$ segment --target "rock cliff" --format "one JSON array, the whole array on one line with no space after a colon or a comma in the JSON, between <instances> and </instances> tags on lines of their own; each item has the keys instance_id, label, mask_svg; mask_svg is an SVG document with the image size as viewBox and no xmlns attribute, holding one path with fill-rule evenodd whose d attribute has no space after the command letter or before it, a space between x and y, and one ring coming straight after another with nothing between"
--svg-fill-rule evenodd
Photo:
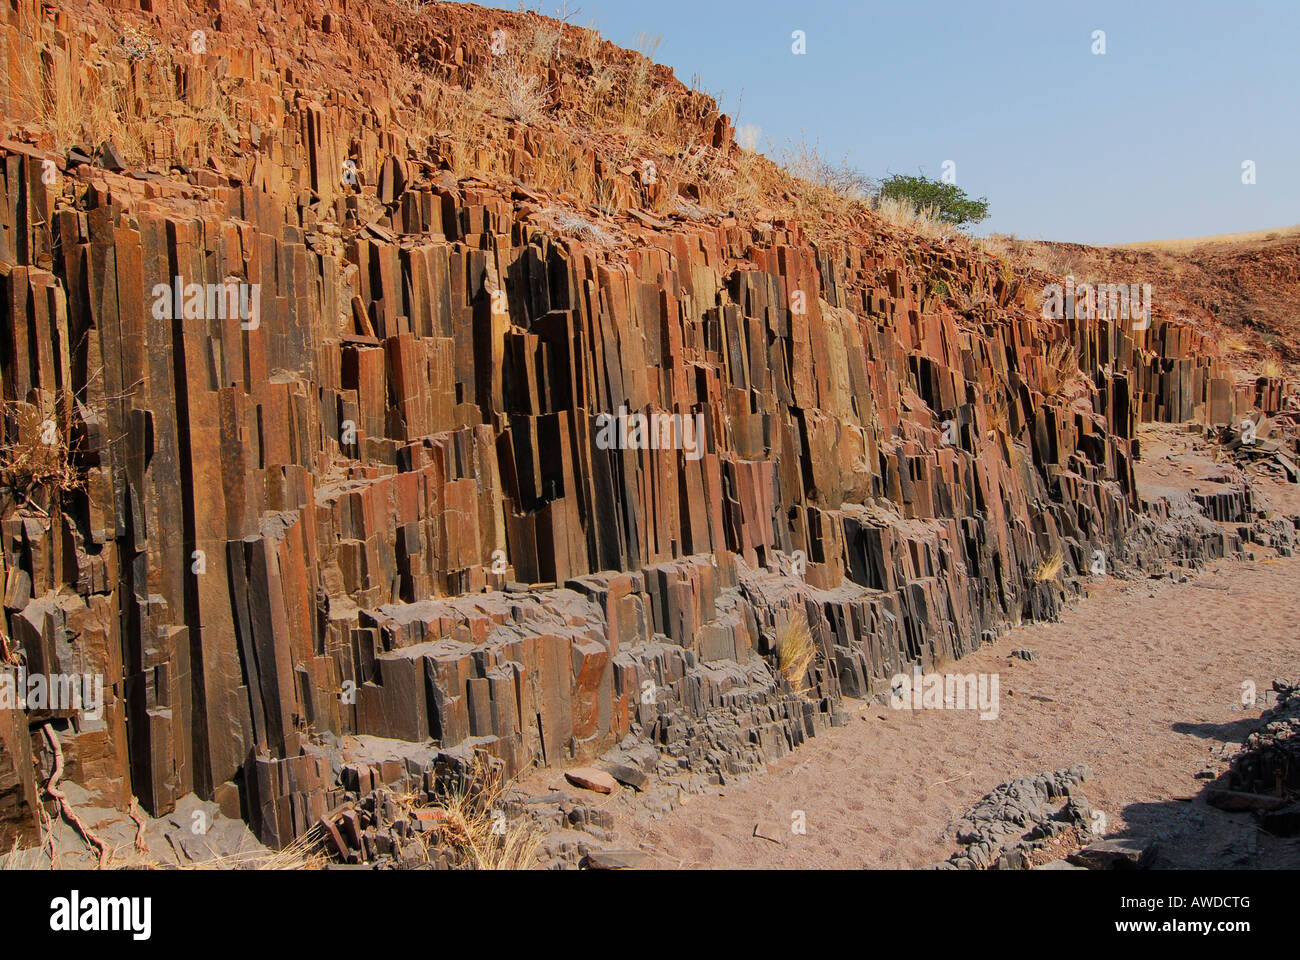
<instances>
[{"instance_id":1,"label":"rock cliff","mask_svg":"<svg viewBox=\"0 0 1300 960\"><path fill-rule=\"evenodd\" d=\"M166 813L188 792L216 801L277 847L303 832L363 779L432 778L446 759L486 753L508 770L593 758L634 732L708 776L727 777L779 756L839 717L841 698L874 696L906 665L945 663L1025 618L1048 618L1083 587L1098 551L1112 570L1239 551L1242 533L1221 523L1170 536L1167 504L1144 499L1134 485L1135 429L1144 419L1221 425L1254 408L1256 394L1235 386L1212 344L1158 297L1149 327L1121 318L1045 320L1033 301L1045 282L958 239L925 239L857 210L808 218L804 196L739 147L714 101L646 61L568 25L472 7L323 0L211 4L11 1L0 13L0 389L4 405L4 656L11 669L104 676L102 717L67 710L0 711L0 838L33 836L50 761L42 726L58 731L67 773L104 805ZM664 414L702 425L698 444L600 443L602 421ZM356 735L427 745L427 761L400 752L362 772L339 761L339 743ZM784 674L778 644L791 619L806 619L816 651L803 677Z\"/></svg>"}]
</instances>

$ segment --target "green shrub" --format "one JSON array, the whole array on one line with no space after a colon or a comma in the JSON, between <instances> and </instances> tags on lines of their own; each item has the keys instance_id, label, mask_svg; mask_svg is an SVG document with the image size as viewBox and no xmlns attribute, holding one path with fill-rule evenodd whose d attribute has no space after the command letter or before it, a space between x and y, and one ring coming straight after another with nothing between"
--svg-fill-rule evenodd
<instances>
[{"instance_id":1,"label":"green shrub","mask_svg":"<svg viewBox=\"0 0 1300 960\"><path fill-rule=\"evenodd\" d=\"M986 198L971 199L957 185L929 179L923 175L914 176L901 174L895 174L882 181L878 196L882 199L900 200L913 205L917 212L929 209L938 220L956 226L979 222L989 217L989 205Z\"/></svg>"}]
</instances>

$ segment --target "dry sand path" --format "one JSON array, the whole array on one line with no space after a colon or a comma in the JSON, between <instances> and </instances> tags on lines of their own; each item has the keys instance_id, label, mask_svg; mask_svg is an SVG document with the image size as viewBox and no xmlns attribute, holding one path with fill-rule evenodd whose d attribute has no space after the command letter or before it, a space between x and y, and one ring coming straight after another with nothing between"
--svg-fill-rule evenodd
<instances>
[{"instance_id":1,"label":"dry sand path","mask_svg":"<svg viewBox=\"0 0 1300 960\"><path fill-rule=\"evenodd\" d=\"M1196 794L1204 782L1194 779L1215 745L1239 741L1261 710L1241 708L1242 682L1253 681L1262 697L1275 676L1300 676L1300 558L1220 563L1186 582L1103 580L1056 624L1025 625L945 671L1000 674L999 717L982 721L974 711L904 711L847 700L851 724L825 733L753 778L687 801L657 821L626 808L616 813L619 846L647 850L664 867L908 868L926 866L946 858L955 848L939 839L945 828L995 785L1012 778L1086 762L1093 773L1083 792L1108 817L1107 834L1166 835L1165 865L1277 866L1300 851L1300 844L1259 839L1249 818L1174 799ZM1008 657L1018 647L1037 651L1033 663ZM804 812L806 835L792 833L794 811Z\"/></svg>"}]
</instances>

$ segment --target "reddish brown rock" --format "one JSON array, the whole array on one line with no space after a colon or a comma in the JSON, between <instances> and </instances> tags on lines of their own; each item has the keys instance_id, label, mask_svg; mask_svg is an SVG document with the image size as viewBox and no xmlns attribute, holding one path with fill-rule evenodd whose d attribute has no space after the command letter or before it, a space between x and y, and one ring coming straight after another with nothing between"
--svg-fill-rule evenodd
<instances>
[{"instance_id":1,"label":"reddish brown rock","mask_svg":"<svg viewBox=\"0 0 1300 960\"><path fill-rule=\"evenodd\" d=\"M671 192L553 126L502 123L501 134L459 144L422 111L424 82L466 86L485 76L494 24L525 30L527 19L461 4L411 11L308 0L273 18L232 6L207 30L207 55L181 57L198 22L181 8L153 13L23 0L0 16L0 384L6 449L36 442L46 415L75 443L75 489L7 501L0 516L7 639L30 667L104 675L105 714L66 733L70 773L104 802L166 813L188 792L244 810L267 843L286 844L356 792L437 777L479 755L512 775L534 764L590 763L634 732L720 780L776 758L829 724L843 696L872 697L901 667L957 659L1013 621L1052 615L1079 590L1096 549L1115 562L1155 563L1163 551L1216 556L1238 549L1245 497L1203 507L1232 518L1193 542L1154 543L1142 517L1168 518L1168 503L1141 499L1133 481L1136 424L1153 419L1217 424L1283 400L1272 382L1238 390L1206 337L1163 313L1143 332L1113 320L1043 320L989 256L891 231L869 218L831 239L779 216L715 216L676 198L709 199L694 178ZM56 151L52 132L7 120L21 115L10 51L37 50L37 40L80 68L83 84L127 82L151 129L150 156L119 171ZM44 747L25 717L0 716L0 847L32 831ZM211 82L229 99L231 126L202 143L178 136L176 92ZM607 446L600 426L619 415L699 423L698 444ZM775 675L776 629L803 612L817 647L806 697ZM664 83L719 164L738 150L716 104L662 74ZM176 276L184 286L257 285L257 317L172 302ZM1079 374L1065 391L1047 390L1046 355L1060 341L1076 348ZM160 58L126 62L118 18L157 34ZM603 213L576 198L588 181L612 183L613 205L648 204L638 217ZM585 73L556 62L555 110L571 109ZM340 764L338 754L374 739L388 752ZM574 184L544 183L544 160L574 172ZM1058 579L1035 577L1044 557L1064 555ZM962 305L933 296L940 273Z\"/></svg>"},{"instance_id":2,"label":"reddish brown rock","mask_svg":"<svg viewBox=\"0 0 1300 960\"><path fill-rule=\"evenodd\" d=\"M616 791L619 786L618 781L610 774L594 768L576 768L565 771L565 777L572 784L581 788L604 794L610 794Z\"/></svg>"}]
</instances>

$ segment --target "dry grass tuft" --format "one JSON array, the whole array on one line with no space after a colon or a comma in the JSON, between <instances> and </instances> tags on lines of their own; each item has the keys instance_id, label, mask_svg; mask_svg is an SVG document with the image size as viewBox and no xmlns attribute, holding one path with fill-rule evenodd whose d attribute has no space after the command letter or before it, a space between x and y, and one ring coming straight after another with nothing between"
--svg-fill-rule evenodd
<instances>
[{"instance_id":1,"label":"dry grass tuft","mask_svg":"<svg viewBox=\"0 0 1300 960\"><path fill-rule=\"evenodd\" d=\"M1009 404L1006 387L996 392L992 401L987 405L988 415L988 424L987 435L991 438L999 434L1009 434L1010 425Z\"/></svg>"},{"instance_id":2,"label":"dry grass tuft","mask_svg":"<svg viewBox=\"0 0 1300 960\"><path fill-rule=\"evenodd\" d=\"M159 43L148 28L139 28L128 26L123 28L120 43L124 52L129 60L136 63L156 57Z\"/></svg>"},{"instance_id":3,"label":"dry grass tuft","mask_svg":"<svg viewBox=\"0 0 1300 960\"><path fill-rule=\"evenodd\" d=\"M802 135L798 141L789 140L779 154L775 182L761 184L762 194L780 193L789 198L791 216L803 223L812 234L819 235L835 221L848 217L856 210L864 209L873 194L870 179L848 165L847 158L839 163L830 162L822 155L818 142L810 143Z\"/></svg>"},{"instance_id":4,"label":"dry grass tuft","mask_svg":"<svg viewBox=\"0 0 1300 960\"><path fill-rule=\"evenodd\" d=\"M232 146L238 144L238 131L232 117L230 101L222 92L215 78L208 71L200 71L185 92L184 103L190 112L174 121L176 143L182 157L192 165L198 165L222 153L221 145Z\"/></svg>"},{"instance_id":5,"label":"dry grass tuft","mask_svg":"<svg viewBox=\"0 0 1300 960\"><path fill-rule=\"evenodd\" d=\"M988 298L984 292L969 292L955 286L946 291L948 299L953 305L957 312L968 318L973 318L975 314L987 302Z\"/></svg>"},{"instance_id":6,"label":"dry grass tuft","mask_svg":"<svg viewBox=\"0 0 1300 960\"><path fill-rule=\"evenodd\" d=\"M329 861L325 849L323 829L317 825L280 850L268 854L261 849L214 857L210 859L182 865L181 869L208 870L252 869L278 871L322 869Z\"/></svg>"},{"instance_id":7,"label":"dry grass tuft","mask_svg":"<svg viewBox=\"0 0 1300 960\"><path fill-rule=\"evenodd\" d=\"M30 119L46 127L53 136L56 151L62 153L85 137L97 141L112 130L104 121L111 111L108 104L109 90L100 86L93 95L88 96L82 87L66 55L59 51L49 54L33 46L19 64L20 82L15 92L21 111Z\"/></svg>"},{"instance_id":8,"label":"dry grass tuft","mask_svg":"<svg viewBox=\"0 0 1300 960\"><path fill-rule=\"evenodd\" d=\"M652 94L653 86L651 75L655 53L661 41L661 36L642 33L637 36L636 48L639 55L623 78L620 121L624 127L636 131L648 130L664 105L663 101L656 103Z\"/></svg>"},{"instance_id":9,"label":"dry grass tuft","mask_svg":"<svg viewBox=\"0 0 1300 960\"><path fill-rule=\"evenodd\" d=\"M139 77L167 66L163 49L148 33L127 28L121 32L122 60L73 61L66 51L44 45L37 37L28 35L14 66L20 82L13 88L21 116L46 128L59 154L80 143L92 148L107 141L113 143L130 164L151 162L151 145L154 141L165 155L191 164L200 163L238 143L231 103L211 74L201 71L187 76L188 86L169 102L161 98L154 105L165 112L157 116L142 115L149 101L134 94L132 87L143 82Z\"/></svg>"},{"instance_id":10,"label":"dry grass tuft","mask_svg":"<svg viewBox=\"0 0 1300 960\"><path fill-rule=\"evenodd\" d=\"M957 228L940 220L936 210L931 207L918 208L910 202L900 198L884 197L872 202L872 209L880 219L889 224L918 234L930 239L950 240L962 235Z\"/></svg>"},{"instance_id":11,"label":"dry grass tuft","mask_svg":"<svg viewBox=\"0 0 1300 960\"><path fill-rule=\"evenodd\" d=\"M1054 553L1040 563L1035 573L1035 581L1044 582L1055 580L1059 577L1062 570L1064 557L1062 551L1058 548Z\"/></svg>"},{"instance_id":12,"label":"dry grass tuft","mask_svg":"<svg viewBox=\"0 0 1300 960\"><path fill-rule=\"evenodd\" d=\"M456 864L465 868L479 870L527 870L537 866L541 850L542 837L537 827L526 817L520 816L508 821L504 814L504 777L500 772L476 761L464 782L440 796L438 806L432 807L438 816L439 828L435 835L450 851Z\"/></svg>"},{"instance_id":13,"label":"dry grass tuft","mask_svg":"<svg viewBox=\"0 0 1300 960\"><path fill-rule=\"evenodd\" d=\"M872 194L870 180L847 164L847 157L839 164L830 162L821 154L819 143L809 144L803 136L798 142L789 141L782 154L783 166L791 175L833 194L845 202L865 202Z\"/></svg>"},{"instance_id":14,"label":"dry grass tuft","mask_svg":"<svg viewBox=\"0 0 1300 960\"><path fill-rule=\"evenodd\" d=\"M816 653L816 649L806 615L802 610L794 611L778 633L777 648L778 670L791 686L801 695L807 692L806 675Z\"/></svg>"},{"instance_id":15,"label":"dry grass tuft","mask_svg":"<svg viewBox=\"0 0 1300 960\"><path fill-rule=\"evenodd\" d=\"M62 402L48 394L40 394L34 403L15 401L0 402L0 416L3 420L3 436L0 440L0 485L18 503L28 503L39 489L58 494L80 489L85 484L85 477L77 462L77 441L70 437L68 399Z\"/></svg>"},{"instance_id":16,"label":"dry grass tuft","mask_svg":"<svg viewBox=\"0 0 1300 960\"><path fill-rule=\"evenodd\" d=\"M562 54L564 36L560 25L553 25L553 21L547 18L530 18L523 32L522 44L525 57L534 62L545 65L558 58Z\"/></svg>"},{"instance_id":17,"label":"dry grass tuft","mask_svg":"<svg viewBox=\"0 0 1300 960\"><path fill-rule=\"evenodd\" d=\"M1056 397L1062 395L1068 387L1080 378L1077 348L1066 342L1062 341L1053 344L1049 347L1045 359L1042 383L1042 391L1046 397Z\"/></svg>"},{"instance_id":18,"label":"dry grass tuft","mask_svg":"<svg viewBox=\"0 0 1300 960\"><path fill-rule=\"evenodd\" d=\"M0 871L23 869L28 856L26 851L20 850L17 837L14 837L10 851L0 856Z\"/></svg>"},{"instance_id":19,"label":"dry grass tuft","mask_svg":"<svg viewBox=\"0 0 1300 960\"><path fill-rule=\"evenodd\" d=\"M534 125L542 120L551 101L552 90L543 84L537 76L521 63L500 58L493 63L489 81L491 89L509 119L528 125Z\"/></svg>"},{"instance_id":20,"label":"dry grass tuft","mask_svg":"<svg viewBox=\"0 0 1300 960\"><path fill-rule=\"evenodd\" d=\"M604 124L609 116L619 75L611 63L601 63L595 66L586 92L587 96L583 107L583 111L588 122L594 125Z\"/></svg>"},{"instance_id":21,"label":"dry grass tuft","mask_svg":"<svg viewBox=\"0 0 1300 960\"><path fill-rule=\"evenodd\" d=\"M551 209L546 212L556 230L563 235L571 235L584 242L603 247L612 245L615 235L605 226L591 221L574 212L561 209Z\"/></svg>"}]
</instances>

